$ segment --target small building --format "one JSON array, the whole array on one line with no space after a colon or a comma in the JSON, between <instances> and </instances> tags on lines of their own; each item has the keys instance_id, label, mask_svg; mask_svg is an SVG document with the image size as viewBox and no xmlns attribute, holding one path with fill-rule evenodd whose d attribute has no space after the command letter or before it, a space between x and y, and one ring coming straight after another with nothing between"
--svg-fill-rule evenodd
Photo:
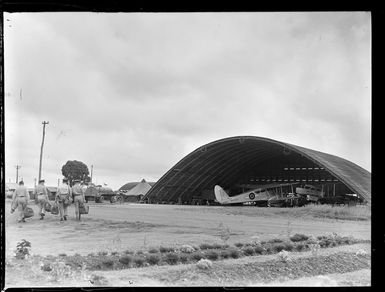
<instances>
[{"instance_id":1,"label":"small building","mask_svg":"<svg viewBox=\"0 0 385 292\"><path fill-rule=\"evenodd\" d=\"M144 179L142 179L142 181L138 183L134 186L128 190L122 190L123 187L131 187L132 183L127 184L121 188L120 189L120 193L121 191L124 195L125 201L132 202L139 202L147 193L151 188L152 187L151 183L149 183Z\"/></svg>"}]
</instances>

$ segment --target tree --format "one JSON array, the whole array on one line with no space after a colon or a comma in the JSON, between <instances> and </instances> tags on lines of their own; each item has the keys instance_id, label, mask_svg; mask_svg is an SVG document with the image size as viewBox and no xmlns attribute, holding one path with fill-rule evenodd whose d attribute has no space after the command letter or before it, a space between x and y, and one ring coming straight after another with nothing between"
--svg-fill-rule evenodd
<instances>
[{"instance_id":1,"label":"tree","mask_svg":"<svg viewBox=\"0 0 385 292\"><path fill-rule=\"evenodd\" d=\"M69 185L72 186L72 184L73 180L77 179L90 181L89 172L87 165L80 161L75 160L73 161L67 161L65 165L62 166L62 172L63 176L69 180Z\"/></svg>"}]
</instances>

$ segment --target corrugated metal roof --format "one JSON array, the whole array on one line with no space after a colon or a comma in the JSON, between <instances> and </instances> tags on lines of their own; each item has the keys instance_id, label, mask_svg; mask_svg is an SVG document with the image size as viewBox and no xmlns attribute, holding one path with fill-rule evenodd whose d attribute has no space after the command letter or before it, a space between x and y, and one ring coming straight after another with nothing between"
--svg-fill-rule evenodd
<instances>
[{"instance_id":1,"label":"corrugated metal roof","mask_svg":"<svg viewBox=\"0 0 385 292\"><path fill-rule=\"evenodd\" d=\"M150 190L146 196L152 201L176 201L178 197L184 199L195 195L205 189L212 189L215 184L226 186L239 182L239 178L250 173L256 173L262 176L285 176L284 165L310 166L315 165L320 166L315 175L336 178L367 202L371 203L371 174L361 167L345 159L333 155L262 137L248 136L238 136L219 140L203 145L186 156L166 173L161 178Z\"/></svg>"}]
</instances>

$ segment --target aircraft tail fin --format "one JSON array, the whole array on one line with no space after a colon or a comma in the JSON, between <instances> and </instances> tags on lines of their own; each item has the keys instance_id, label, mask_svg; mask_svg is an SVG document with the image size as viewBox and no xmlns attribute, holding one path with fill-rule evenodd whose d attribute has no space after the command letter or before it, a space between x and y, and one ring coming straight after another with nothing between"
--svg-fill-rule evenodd
<instances>
[{"instance_id":1,"label":"aircraft tail fin","mask_svg":"<svg viewBox=\"0 0 385 292\"><path fill-rule=\"evenodd\" d=\"M229 196L228 195L219 185L215 185L214 190L215 197L218 202L221 203L225 202L229 200Z\"/></svg>"}]
</instances>

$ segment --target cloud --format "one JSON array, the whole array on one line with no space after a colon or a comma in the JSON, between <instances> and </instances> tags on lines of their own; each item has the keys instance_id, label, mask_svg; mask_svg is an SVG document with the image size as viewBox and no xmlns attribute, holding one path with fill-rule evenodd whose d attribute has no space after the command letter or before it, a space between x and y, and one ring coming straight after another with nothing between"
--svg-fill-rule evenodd
<instances>
[{"instance_id":1,"label":"cloud","mask_svg":"<svg viewBox=\"0 0 385 292\"><path fill-rule=\"evenodd\" d=\"M132 13L114 14L92 13L29 13L7 15L14 22L12 28L5 28L5 109L7 177L12 178L12 164L24 164L25 175L33 179L38 163L41 138L41 121L48 120L44 157L44 171L53 183L61 176L60 168L68 160L78 159L95 168L95 175L118 188L129 180L136 181L142 178L156 180L185 155L201 145L221 138L238 135L253 135L267 137L341 156L369 169L371 165L370 155L371 97L370 14L358 12L338 13ZM20 89L24 98L19 98Z\"/></svg>"}]
</instances>

